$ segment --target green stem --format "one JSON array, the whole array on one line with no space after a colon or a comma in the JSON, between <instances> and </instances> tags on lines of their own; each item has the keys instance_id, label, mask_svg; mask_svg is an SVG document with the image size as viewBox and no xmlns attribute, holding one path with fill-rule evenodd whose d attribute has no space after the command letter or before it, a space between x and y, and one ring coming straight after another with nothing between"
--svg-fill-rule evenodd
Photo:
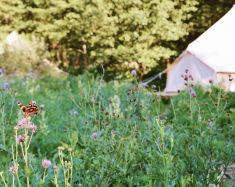
<instances>
[{"instance_id":1,"label":"green stem","mask_svg":"<svg viewBox=\"0 0 235 187\"><path fill-rule=\"evenodd\" d=\"M16 156L15 160L17 163L18 155L18 144L17 140L18 130L16 128L15 133L15 140L16 152Z\"/></svg>"},{"instance_id":2,"label":"green stem","mask_svg":"<svg viewBox=\"0 0 235 187\"><path fill-rule=\"evenodd\" d=\"M43 177L43 181L42 179L43 182L43 186L45 182L46 169L44 169Z\"/></svg>"},{"instance_id":3,"label":"green stem","mask_svg":"<svg viewBox=\"0 0 235 187\"><path fill-rule=\"evenodd\" d=\"M3 98L0 100L4 101L2 103L1 114L1 118L2 122L1 126L2 140L4 147L5 149L6 145L6 141L5 130L5 124L7 123L4 122L5 116L5 111L4 113L5 110L4 105L6 98L5 94L1 94L1 98Z\"/></svg>"},{"instance_id":4,"label":"green stem","mask_svg":"<svg viewBox=\"0 0 235 187\"><path fill-rule=\"evenodd\" d=\"M192 98L190 94L190 120L191 118L190 122L192 123Z\"/></svg>"},{"instance_id":5,"label":"green stem","mask_svg":"<svg viewBox=\"0 0 235 187\"><path fill-rule=\"evenodd\" d=\"M58 184L58 171L57 167L55 168L54 169L54 183L56 187L60 186Z\"/></svg>"},{"instance_id":6,"label":"green stem","mask_svg":"<svg viewBox=\"0 0 235 187\"><path fill-rule=\"evenodd\" d=\"M25 155L24 150L22 144L23 143L20 143L22 154L25 161Z\"/></svg>"},{"instance_id":7,"label":"green stem","mask_svg":"<svg viewBox=\"0 0 235 187\"><path fill-rule=\"evenodd\" d=\"M71 178L70 176L71 180L71 187L73 183L73 162L72 153L70 151L70 157L71 167L70 165L71 169L70 167L71 171L70 174Z\"/></svg>"},{"instance_id":8,"label":"green stem","mask_svg":"<svg viewBox=\"0 0 235 187\"><path fill-rule=\"evenodd\" d=\"M21 187L21 183L19 179L18 171L17 170L16 174L18 185Z\"/></svg>"},{"instance_id":9,"label":"green stem","mask_svg":"<svg viewBox=\"0 0 235 187\"><path fill-rule=\"evenodd\" d=\"M28 144L27 149L28 150L32 139L33 133L32 133L29 140Z\"/></svg>"},{"instance_id":10,"label":"green stem","mask_svg":"<svg viewBox=\"0 0 235 187\"><path fill-rule=\"evenodd\" d=\"M29 184L28 168L29 169L28 161L28 157L27 150L26 151L25 157L26 171L27 171L26 176L27 187L31 186Z\"/></svg>"},{"instance_id":11,"label":"green stem","mask_svg":"<svg viewBox=\"0 0 235 187\"><path fill-rule=\"evenodd\" d=\"M30 185L29 179L29 175L28 170L29 170L28 155L28 138L27 140L28 136L28 131L29 121L27 118L27 125L25 129L25 135L24 133L25 139L24 143L25 157L24 156L25 160L26 174L25 172L26 176L26 179L27 187L31 186Z\"/></svg>"},{"instance_id":12,"label":"green stem","mask_svg":"<svg viewBox=\"0 0 235 187\"><path fill-rule=\"evenodd\" d=\"M8 186L6 183L5 178L2 173L3 172L0 172L0 176L5 186L5 187L9 187Z\"/></svg>"},{"instance_id":13,"label":"green stem","mask_svg":"<svg viewBox=\"0 0 235 187\"><path fill-rule=\"evenodd\" d=\"M60 159L63 170L64 178L64 183L65 187L67 186L67 184L66 180L67 180L65 168L64 162L63 158L62 151L59 150L59 159Z\"/></svg>"},{"instance_id":14,"label":"green stem","mask_svg":"<svg viewBox=\"0 0 235 187\"><path fill-rule=\"evenodd\" d=\"M217 104L216 109L217 107L217 114L219 112L219 108L221 97L221 89L219 89L218 97Z\"/></svg>"},{"instance_id":15,"label":"green stem","mask_svg":"<svg viewBox=\"0 0 235 187\"><path fill-rule=\"evenodd\" d=\"M6 147L6 138L5 138L5 123L4 122L2 123L2 137L3 137L3 145L4 145L4 148ZM4 120L3 120L4 121Z\"/></svg>"},{"instance_id":16,"label":"green stem","mask_svg":"<svg viewBox=\"0 0 235 187\"><path fill-rule=\"evenodd\" d=\"M172 99L170 99L173 112L174 116L174 120L176 121L176 115L174 105Z\"/></svg>"},{"instance_id":17,"label":"green stem","mask_svg":"<svg viewBox=\"0 0 235 187\"><path fill-rule=\"evenodd\" d=\"M15 140L16 150L15 155L16 155L14 158L14 149L12 144L12 148L13 160L14 166L17 166L18 167L18 160L17 162L18 156L18 150L17 135L17 130L15 130ZM18 170L18 169L17 167L16 175L17 181L19 186L21 187L21 183L19 179Z\"/></svg>"},{"instance_id":18,"label":"green stem","mask_svg":"<svg viewBox=\"0 0 235 187\"><path fill-rule=\"evenodd\" d=\"M14 175L12 175L12 186L14 187L15 186L14 181Z\"/></svg>"}]
</instances>

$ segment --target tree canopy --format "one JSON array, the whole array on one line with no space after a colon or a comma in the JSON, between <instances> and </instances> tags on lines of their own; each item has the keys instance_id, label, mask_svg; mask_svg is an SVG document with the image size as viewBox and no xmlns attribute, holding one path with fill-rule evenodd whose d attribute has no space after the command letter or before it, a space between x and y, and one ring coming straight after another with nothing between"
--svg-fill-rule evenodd
<instances>
[{"instance_id":1,"label":"tree canopy","mask_svg":"<svg viewBox=\"0 0 235 187\"><path fill-rule=\"evenodd\" d=\"M102 64L106 71L122 76L133 67L143 74L146 74L154 68L167 66L164 63L173 57L177 56L188 43L191 40L199 35L229 9L232 5L232 1L224 0L217 1L193 0L184 1L182 0L128 0L63 0L15 0L11 1L3 0L0 3L0 20L1 24L0 31L2 38L10 32L14 30L27 35L33 35L43 38L47 46L49 53L49 59L62 68L70 72L77 73L84 69L93 69L97 70Z\"/></svg>"}]
</instances>

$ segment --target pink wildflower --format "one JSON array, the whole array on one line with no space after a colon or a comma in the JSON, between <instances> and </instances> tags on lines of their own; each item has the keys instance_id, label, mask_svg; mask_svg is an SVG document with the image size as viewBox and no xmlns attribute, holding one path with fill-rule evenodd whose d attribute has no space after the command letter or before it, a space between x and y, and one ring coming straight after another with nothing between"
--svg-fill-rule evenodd
<instances>
[{"instance_id":1,"label":"pink wildflower","mask_svg":"<svg viewBox=\"0 0 235 187\"><path fill-rule=\"evenodd\" d=\"M17 138L17 143L19 143L19 144L24 142L26 139L26 137L22 135L18 135Z\"/></svg>"},{"instance_id":2,"label":"pink wildflower","mask_svg":"<svg viewBox=\"0 0 235 187\"><path fill-rule=\"evenodd\" d=\"M28 123L28 122L27 118L21 118L23 119L19 120L18 125L19 128L26 128Z\"/></svg>"},{"instance_id":3,"label":"pink wildflower","mask_svg":"<svg viewBox=\"0 0 235 187\"><path fill-rule=\"evenodd\" d=\"M196 91L192 88L194 87L189 87L188 90L189 94L193 97L196 97Z\"/></svg>"},{"instance_id":4,"label":"pink wildflower","mask_svg":"<svg viewBox=\"0 0 235 187\"><path fill-rule=\"evenodd\" d=\"M48 169L51 165L51 161L50 160L44 159L42 162L42 166L44 169Z\"/></svg>"},{"instance_id":5,"label":"pink wildflower","mask_svg":"<svg viewBox=\"0 0 235 187\"><path fill-rule=\"evenodd\" d=\"M9 168L9 172L12 174L16 173L18 170L18 166L16 165L14 165Z\"/></svg>"},{"instance_id":6,"label":"pink wildflower","mask_svg":"<svg viewBox=\"0 0 235 187\"><path fill-rule=\"evenodd\" d=\"M35 124L31 123L29 126L29 129L33 132L31 133L35 133L37 129L37 126Z\"/></svg>"}]
</instances>

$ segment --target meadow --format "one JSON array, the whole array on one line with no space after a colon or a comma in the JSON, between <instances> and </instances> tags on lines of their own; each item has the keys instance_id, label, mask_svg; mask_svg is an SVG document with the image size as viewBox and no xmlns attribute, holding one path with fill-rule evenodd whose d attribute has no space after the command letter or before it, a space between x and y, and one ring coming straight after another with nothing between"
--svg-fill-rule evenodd
<instances>
[{"instance_id":1,"label":"meadow","mask_svg":"<svg viewBox=\"0 0 235 187\"><path fill-rule=\"evenodd\" d=\"M102 78L87 74L77 77L71 76L65 79L60 79L48 77L38 78L29 77L8 80L10 84L4 84L7 78L1 77L0 110L0 186L115 186L162 186L166 187L175 186L183 187L190 186L234 186L233 177L226 174L227 168L235 161L235 150L234 146L235 132L235 95L216 88L204 90L195 86L193 96L187 90L172 98L164 98L157 95L155 86L141 86L137 80L132 82L118 81L105 82ZM31 117L29 123L34 126L21 126L23 114L17 105L18 100L26 105L33 100L40 109L40 114Z\"/></svg>"},{"instance_id":2,"label":"meadow","mask_svg":"<svg viewBox=\"0 0 235 187\"><path fill-rule=\"evenodd\" d=\"M234 6L234 0L207 1L203 0L111 0L80 0L0 0L0 174L0 187L162 187L200 187L235 186L235 149L234 145L235 135L235 94L226 92L212 84L214 80L210 79L211 88L203 89L195 85L193 79L194 74L187 74L190 69L185 69L181 77L186 85L186 90L173 97L161 97L158 93L165 85L165 72L169 72L171 67L190 52L196 62L206 62L200 56L205 53L206 59L214 59L213 64L221 63L221 68L234 59L233 53L228 46L233 46L233 32L234 28L232 18L222 22L227 29L218 29L212 37L217 36L214 41L208 38L197 53L187 47L197 38L214 24ZM162 79L151 85L141 84L140 80L149 80L158 74ZM207 67L202 77L214 78L216 74L210 74ZM234 82L230 65L224 69L229 71L228 80ZM214 72L217 68L210 67Z\"/></svg>"}]
</instances>

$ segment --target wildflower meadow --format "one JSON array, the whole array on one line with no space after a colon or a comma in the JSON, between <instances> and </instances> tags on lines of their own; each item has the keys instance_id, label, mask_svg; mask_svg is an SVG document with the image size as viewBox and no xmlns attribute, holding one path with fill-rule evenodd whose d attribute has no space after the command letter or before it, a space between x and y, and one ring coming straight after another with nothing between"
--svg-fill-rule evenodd
<instances>
[{"instance_id":1,"label":"wildflower meadow","mask_svg":"<svg viewBox=\"0 0 235 187\"><path fill-rule=\"evenodd\" d=\"M0 187L235 187L235 52L235 9L234 0L87 0L0 0Z\"/></svg>"},{"instance_id":2,"label":"wildflower meadow","mask_svg":"<svg viewBox=\"0 0 235 187\"><path fill-rule=\"evenodd\" d=\"M92 75L88 74L76 77L71 76L64 80L48 77L34 79L30 77L18 79L10 79L7 88L3 86L0 93L0 119L1 123L0 140L0 186L57 186L63 186L67 187L76 186L162 186L166 187L173 186L234 186L234 176L228 174L229 167L234 163L235 155L234 143L235 135L235 95L214 87L205 90L190 84L191 79L183 77L189 85L188 90L180 91L179 95L169 98L160 97L156 93L158 86L141 85L138 80L122 82L114 81L106 82L100 77L96 78ZM5 85L5 79L2 75L0 84ZM137 71L131 71L132 76L136 77Z\"/></svg>"}]
</instances>

